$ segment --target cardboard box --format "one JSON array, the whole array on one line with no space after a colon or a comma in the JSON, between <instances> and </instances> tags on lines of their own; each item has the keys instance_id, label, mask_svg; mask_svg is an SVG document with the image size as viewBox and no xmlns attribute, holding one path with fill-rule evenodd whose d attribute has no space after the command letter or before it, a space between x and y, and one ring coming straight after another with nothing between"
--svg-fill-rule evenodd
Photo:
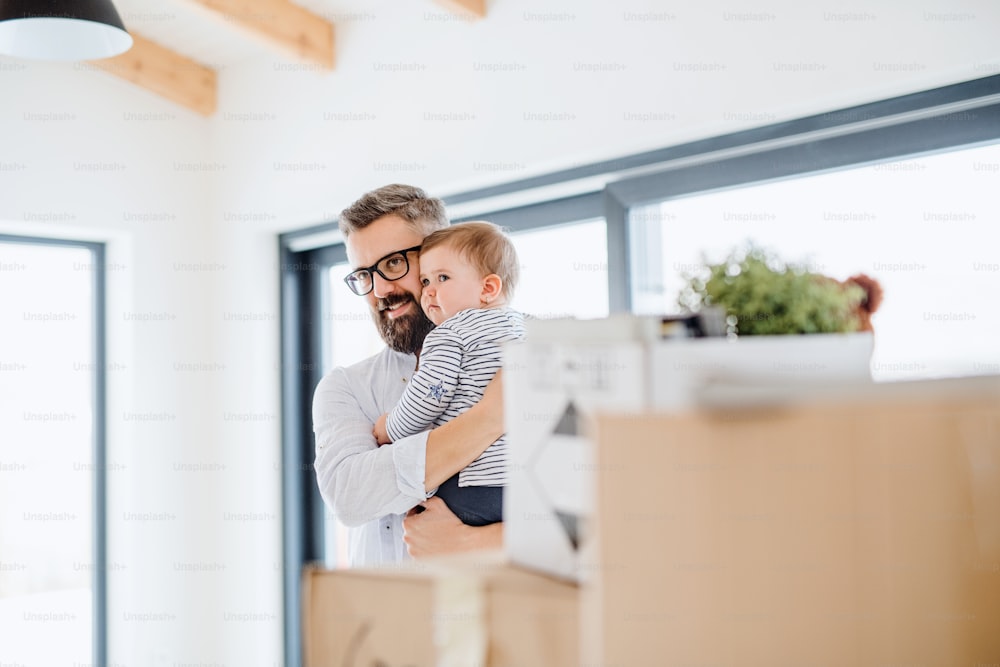
<instances>
[{"instance_id":1,"label":"cardboard box","mask_svg":"<svg viewBox=\"0 0 1000 667\"><path fill-rule=\"evenodd\" d=\"M304 666L309 667L338 667L380 665L387 667L461 667L567 666L579 664L578 588L505 563L495 554L469 555L457 558L410 562L395 568L327 570L309 567L303 575Z\"/></svg>"},{"instance_id":2,"label":"cardboard box","mask_svg":"<svg viewBox=\"0 0 1000 667\"><path fill-rule=\"evenodd\" d=\"M987 665L1000 663L1000 377L877 385L815 405L799 397L756 409L739 408L679 415L660 414L602 416L597 419L597 498L594 550L585 566L593 574L582 603L585 663L608 665Z\"/></svg>"},{"instance_id":3,"label":"cardboard box","mask_svg":"<svg viewBox=\"0 0 1000 667\"><path fill-rule=\"evenodd\" d=\"M504 346L505 413L510 473L504 498L505 548L515 562L565 579L585 581L587 573L580 568L580 553L587 548L587 520L592 511L594 463L592 445L587 436L586 418L598 411L686 410L698 404L702 392L715 384L766 384L777 387L794 387L802 394L834 383L870 383L871 334L754 337L732 340L724 338L661 338L661 319L652 317L618 316L599 320L530 320L526 341Z\"/></svg>"}]
</instances>

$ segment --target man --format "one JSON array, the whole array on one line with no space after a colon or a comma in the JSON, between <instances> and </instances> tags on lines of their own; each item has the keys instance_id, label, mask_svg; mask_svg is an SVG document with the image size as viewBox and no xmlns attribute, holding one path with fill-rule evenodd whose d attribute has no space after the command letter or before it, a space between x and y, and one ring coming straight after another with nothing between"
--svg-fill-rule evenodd
<instances>
[{"instance_id":1,"label":"man","mask_svg":"<svg viewBox=\"0 0 1000 667\"><path fill-rule=\"evenodd\" d=\"M379 332L388 348L351 367L334 369L320 381L313 398L313 418L316 437L316 473L322 497L341 521L352 528L348 539L351 565L373 565L439 553L501 547L502 524L474 527L463 524L440 499L428 495L478 457L503 432L502 399L496 381L489 386L482 401L458 417L432 431L401 439L388 446L378 447L371 432L375 419L395 406L414 371L425 334L433 327L421 308L418 251L424 236L449 224L441 200L428 197L420 188L391 184L368 193L340 214L340 224L353 270L345 280L353 292L366 299ZM410 510L419 505L425 508L420 514Z\"/></svg>"}]
</instances>

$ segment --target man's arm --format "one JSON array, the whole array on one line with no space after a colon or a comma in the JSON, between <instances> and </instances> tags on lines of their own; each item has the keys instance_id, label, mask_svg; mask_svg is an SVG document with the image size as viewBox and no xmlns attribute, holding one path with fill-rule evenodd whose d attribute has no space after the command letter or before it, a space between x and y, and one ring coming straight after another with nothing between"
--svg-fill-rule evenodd
<instances>
[{"instance_id":1,"label":"man's arm","mask_svg":"<svg viewBox=\"0 0 1000 667\"><path fill-rule=\"evenodd\" d=\"M474 460L503 433L502 387L499 373L487 387L482 400L463 414L433 431L403 438L389 447L377 447L371 431L373 422L379 415L366 413L355 396L343 369L336 369L321 380L315 392L313 402L313 418L316 437L316 456L315 467L319 486L323 499L345 525L359 525L388 514L401 514L420 503L444 481L461 470Z\"/></svg>"},{"instance_id":2,"label":"man's arm","mask_svg":"<svg viewBox=\"0 0 1000 667\"><path fill-rule=\"evenodd\" d=\"M372 423L379 414L369 414L376 406L363 407L353 392L361 390L351 386L344 369L336 369L321 380L313 396L313 419L316 436L316 454L315 469L321 494L327 504L345 525L359 525L388 514L401 514L425 499L424 470L426 433L399 440L394 446L378 448L372 435Z\"/></svg>"}]
</instances>

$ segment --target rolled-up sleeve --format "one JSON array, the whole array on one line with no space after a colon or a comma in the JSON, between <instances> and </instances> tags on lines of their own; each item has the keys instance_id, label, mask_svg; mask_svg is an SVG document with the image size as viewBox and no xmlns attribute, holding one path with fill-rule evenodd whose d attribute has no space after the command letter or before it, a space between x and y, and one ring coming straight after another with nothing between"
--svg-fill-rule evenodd
<instances>
[{"instance_id":1,"label":"rolled-up sleeve","mask_svg":"<svg viewBox=\"0 0 1000 667\"><path fill-rule=\"evenodd\" d=\"M378 447L372 434L372 425L380 414L373 398L366 407L356 396L344 369L334 369L319 382L313 397L313 422L316 439L315 471L322 498L343 524L350 526L358 526L389 514L402 514L428 497L424 490L427 432L401 439L390 446Z\"/></svg>"}]
</instances>

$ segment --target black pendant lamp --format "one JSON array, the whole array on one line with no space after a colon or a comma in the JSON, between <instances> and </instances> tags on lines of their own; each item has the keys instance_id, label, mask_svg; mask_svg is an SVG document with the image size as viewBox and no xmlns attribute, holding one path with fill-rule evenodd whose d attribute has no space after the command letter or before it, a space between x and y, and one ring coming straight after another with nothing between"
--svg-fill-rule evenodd
<instances>
[{"instance_id":1,"label":"black pendant lamp","mask_svg":"<svg viewBox=\"0 0 1000 667\"><path fill-rule=\"evenodd\" d=\"M0 0L0 54L21 58L57 61L74 61L102 59L118 55L128 50L133 42L111 0Z\"/></svg>"}]
</instances>

